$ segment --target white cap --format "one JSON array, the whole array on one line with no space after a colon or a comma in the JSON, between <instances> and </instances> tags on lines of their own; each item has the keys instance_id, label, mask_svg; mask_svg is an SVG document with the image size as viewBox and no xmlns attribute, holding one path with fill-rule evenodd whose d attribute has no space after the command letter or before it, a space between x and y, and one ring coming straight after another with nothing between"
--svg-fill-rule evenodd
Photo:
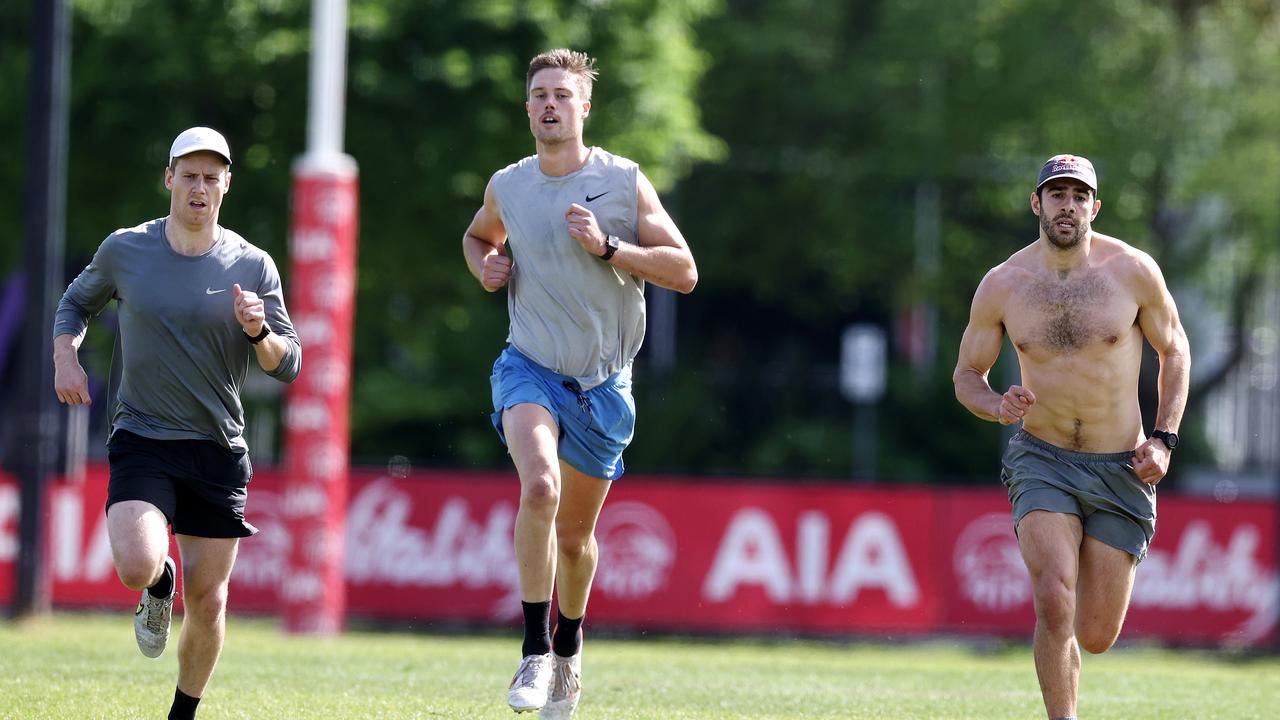
<instances>
[{"instance_id":1,"label":"white cap","mask_svg":"<svg viewBox=\"0 0 1280 720\"><path fill-rule=\"evenodd\" d=\"M207 127L193 127L182 132L175 138L169 153L169 164L172 165L175 159L198 151L208 151L220 154L230 165L231 157L229 147L224 137L216 131Z\"/></svg>"}]
</instances>

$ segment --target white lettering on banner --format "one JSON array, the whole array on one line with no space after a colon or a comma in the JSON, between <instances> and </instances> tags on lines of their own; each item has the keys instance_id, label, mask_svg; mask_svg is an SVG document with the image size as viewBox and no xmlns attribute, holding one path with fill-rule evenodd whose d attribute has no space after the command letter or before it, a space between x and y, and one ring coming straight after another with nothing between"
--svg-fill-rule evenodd
<instances>
[{"instance_id":1,"label":"white lettering on banner","mask_svg":"<svg viewBox=\"0 0 1280 720\"><path fill-rule=\"evenodd\" d=\"M709 601L724 602L737 592L739 584L763 585L769 598L778 603L788 602L790 595L789 570L785 551L773 521L765 511L747 507L739 512L733 518L717 551L713 566L704 583L703 594Z\"/></svg>"},{"instance_id":2,"label":"white lettering on banner","mask_svg":"<svg viewBox=\"0 0 1280 720\"><path fill-rule=\"evenodd\" d=\"M290 573L280 589L280 597L282 601L302 604L313 601L323 596L324 592L324 583L322 577L317 573L303 570Z\"/></svg>"},{"instance_id":3,"label":"white lettering on banner","mask_svg":"<svg viewBox=\"0 0 1280 720\"><path fill-rule=\"evenodd\" d=\"M825 563L819 564L816 558L826 558L829 550L829 519L821 512L802 513L797 528L797 567L799 575L794 582L786 552L772 517L765 511L755 508L744 508L733 517L718 548L712 568L703 584L703 594L709 601L724 602L731 598L742 585L761 585L772 602L782 603L796 600L808 604L826 602L838 605L852 604L861 590L875 588L883 590L892 604L905 608L919 601L920 593L910 561L892 519L880 512L865 512L853 520L829 578L822 579Z\"/></svg>"},{"instance_id":4,"label":"white lettering on banner","mask_svg":"<svg viewBox=\"0 0 1280 720\"><path fill-rule=\"evenodd\" d=\"M81 553L83 536L83 505L81 496L78 492L65 491L55 493L52 500L52 514L53 526L57 542L53 543L52 560L54 577L61 579L74 579L80 570Z\"/></svg>"},{"instance_id":5,"label":"white lettering on banner","mask_svg":"<svg viewBox=\"0 0 1280 720\"><path fill-rule=\"evenodd\" d=\"M851 526L839 555L830 581L829 600L838 605L853 604L860 590L866 588L879 588L884 590L892 604L898 607L910 607L919 601L920 593L911 568L910 559L899 537L897 529L890 517L881 512L865 512Z\"/></svg>"},{"instance_id":6,"label":"white lettering on banner","mask_svg":"<svg viewBox=\"0 0 1280 720\"><path fill-rule=\"evenodd\" d=\"M311 262L331 259L335 252L335 239L332 232L326 229L313 228L305 230L299 230L293 233L291 253L293 260L300 262Z\"/></svg>"},{"instance_id":7,"label":"white lettering on banner","mask_svg":"<svg viewBox=\"0 0 1280 720\"><path fill-rule=\"evenodd\" d=\"M0 485L0 561L11 562L17 557L18 547L18 531L17 526L19 510L19 502L17 489L16 485Z\"/></svg>"},{"instance_id":8,"label":"white lettering on banner","mask_svg":"<svg viewBox=\"0 0 1280 720\"><path fill-rule=\"evenodd\" d=\"M312 210L314 216L319 223L329 226L338 226L347 224L351 219L354 206L353 194L345 188L325 187L314 195Z\"/></svg>"},{"instance_id":9,"label":"white lettering on banner","mask_svg":"<svg viewBox=\"0 0 1280 720\"><path fill-rule=\"evenodd\" d=\"M115 576L114 560L110 545L110 539L106 521L106 513L94 513L96 520L85 555L83 563L83 578L90 582L98 582Z\"/></svg>"},{"instance_id":10,"label":"white lettering on banner","mask_svg":"<svg viewBox=\"0 0 1280 720\"><path fill-rule=\"evenodd\" d=\"M494 604L491 614L494 618L508 618L519 613L519 583L512 541L515 510L511 503L497 502L490 507L487 519L482 523L471 521L468 502L460 497L444 498L433 530L414 526L409 520L414 508L412 497L397 488L391 480L383 478L369 484L353 497L348 510L346 544L346 577L351 584L387 583L394 586L447 587L460 585L467 588L498 586L508 593Z\"/></svg>"},{"instance_id":11,"label":"white lettering on banner","mask_svg":"<svg viewBox=\"0 0 1280 720\"><path fill-rule=\"evenodd\" d=\"M294 401L287 404L286 419L286 425L289 430L306 432L326 429L329 425L330 415L327 404L323 400L308 398Z\"/></svg>"},{"instance_id":12,"label":"white lettering on banner","mask_svg":"<svg viewBox=\"0 0 1280 720\"><path fill-rule=\"evenodd\" d=\"M290 483L284 497L282 511L286 517L297 517L319 515L324 515L328 509L328 493L324 486L316 483Z\"/></svg>"},{"instance_id":13,"label":"white lettering on banner","mask_svg":"<svg viewBox=\"0 0 1280 720\"><path fill-rule=\"evenodd\" d=\"M811 604L821 602L824 580L829 559L830 529L830 522L823 513L806 512L799 515L797 534L797 567L799 600Z\"/></svg>"},{"instance_id":14,"label":"white lettering on banner","mask_svg":"<svg viewBox=\"0 0 1280 720\"><path fill-rule=\"evenodd\" d=\"M326 316L309 313L300 313L294 317L295 331L301 341L305 345L325 346L331 344L334 340L334 328L332 323Z\"/></svg>"},{"instance_id":15,"label":"white lettering on banner","mask_svg":"<svg viewBox=\"0 0 1280 720\"><path fill-rule=\"evenodd\" d=\"M1277 610L1280 606L1280 577L1274 569L1268 569L1259 562L1260 533L1255 525L1237 524L1225 548L1212 540L1212 525L1203 521L1193 521L1187 525L1174 552L1152 549L1138 568L1133 592L1132 605L1172 609L1205 609L1213 611L1247 611L1251 615L1235 632L1241 641L1252 642L1262 638L1275 627Z\"/></svg>"},{"instance_id":16,"label":"white lettering on banner","mask_svg":"<svg viewBox=\"0 0 1280 720\"><path fill-rule=\"evenodd\" d=\"M329 483L340 477L347 467L347 454L344 449L329 443L315 443L307 450L304 461L308 476L324 483Z\"/></svg>"},{"instance_id":17,"label":"white lettering on banner","mask_svg":"<svg viewBox=\"0 0 1280 720\"><path fill-rule=\"evenodd\" d=\"M347 363L339 357L333 357L311 362L307 372L304 376L312 389L322 395L331 396L346 388L349 373Z\"/></svg>"},{"instance_id":18,"label":"white lettering on banner","mask_svg":"<svg viewBox=\"0 0 1280 720\"><path fill-rule=\"evenodd\" d=\"M114 575L114 562L104 513L92 513L93 521L87 532L84 526L84 514L83 497L78 489L65 488L54 494L52 513L53 576L60 581L100 582Z\"/></svg>"},{"instance_id":19,"label":"white lettering on banner","mask_svg":"<svg viewBox=\"0 0 1280 720\"><path fill-rule=\"evenodd\" d=\"M972 520L958 536L953 554L953 567L963 596L985 611L1002 613L1022 606L1031 601L1031 587L1028 573L1021 556L1011 517L1008 513L987 513Z\"/></svg>"},{"instance_id":20,"label":"white lettering on banner","mask_svg":"<svg viewBox=\"0 0 1280 720\"><path fill-rule=\"evenodd\" d=\"M303 548L305 560L308 564L319 567L325 566L332 555L341 551L341 536L330 530L326 522L325 526L314 528L307 536L307 541Z\"/></svg>"},{"instance_id":21,"label":"white lettering on banner","mask_svg":"<svg viewBox=\"0 0 1280 720\"><path fill-rule=\"evenodd\" d=\"M633 501L621 501L605 506L597 525L596 534L599 552L599 562L594 584L603 594L634 600L649 596L664 586L676 555L675 535L665 517L647 504Z\"/></svg>"},{"instance_id":22,"label":"white lettering on banner","mask_svg":"<svg viewBox=\"0 0 1280 720\"><path fill-rule=\"evenodd\" d=\"M311 287L312 298L317 307L328 310L335 311L348 307L352 301L354 286L354 278L350 272L335 271L320 274Z\"/></svg>"}]
</instances>

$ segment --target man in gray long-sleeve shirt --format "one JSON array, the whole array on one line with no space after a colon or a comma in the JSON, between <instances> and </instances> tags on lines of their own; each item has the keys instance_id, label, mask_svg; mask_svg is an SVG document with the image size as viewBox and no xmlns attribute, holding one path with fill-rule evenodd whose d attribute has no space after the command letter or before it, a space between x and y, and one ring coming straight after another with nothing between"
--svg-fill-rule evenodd
<instances>
[{"instance_id":1,"label":"man in gray long-sleeve shirt","mask_svg":"<svg viewBox=\"0 0 1280 720\"><path fill-rule=\"evenodd\" d=\"M135 617L135 635L143 655L159 657L167 642L177 582L175 562L168 556L168 526L173 526L183 564L185 618L179 650L179 674L170 720L190 720L213 672L224 638L226 591L240 540L257 532L243 517L252 470L243 437L244 419L240 396L251 354L268 376L290 383L301 369L301 347L284 305L279 275L271 256L218 224L220 206L231 181L229 146L217 131L199 127L181 132L172 145L164 183L172 194L168 216L110 234L61 299L54 322L55 391L66 404L89 404L87 377L77 357L89 321L113 299L118 301L123 377L114 403L108 449L110 476L106 511L109 537L117 574L126 586L143 592Z\"/></svg>"}]
</instances>

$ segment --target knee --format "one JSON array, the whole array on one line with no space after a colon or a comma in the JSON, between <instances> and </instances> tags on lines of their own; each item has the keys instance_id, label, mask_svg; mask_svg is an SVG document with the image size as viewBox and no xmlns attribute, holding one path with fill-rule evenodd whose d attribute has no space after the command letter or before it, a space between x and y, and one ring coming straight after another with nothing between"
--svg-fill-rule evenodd
<instances>
[{"instance_id":1,"label":"knee","mask_svg":"<svg viewBox=\"0 0 1280 720\"><path fill-rule=\"evenodd\" d=\"M1118 628L1085 627L1077 629L1077 639L1081 648L1092 654L1100 654L1105 652L1113 646L1119 634Z\"/></svg>"},{"instance_id":2,"label":"knee","mask_svg":"<svg viewBox=\"0 0 1280 720\"><path fill-rule=\"evenodd\" d=\"M163 570L163 559L158 563L149 558L139 556L118 559L116 563L116 571L121 582L131 590L140 591L149 587L157 582Z\"/></svg>"},{"instance_id":3,"label":"knee","mask_svg":"<svg viewBox=\"0 0 1280 720\"><path fill-rule=\"evenodd\" d=\"M520 501L522 509L530 510L541 514L554 515L559 503L559 492L553 476L549 473L539 473L533 477L522 480Z\"/></svg>"},{"instance_id":4,"label":"knee","mask_svg":"<svg viewBox=\"0 0 1280 720\"><path fill-rule=\"evenodd\" d=\"M1037 621L1050 630L1071 632L1074 628L1075 604L1075 593L1061 578L1046 578L1036 582L1034 589L1034 602Z\"/></svg>"},{"instance_id":5,"label":"knee","mask_svg":"<svg viewBox=\"0 0 1280 720\"><path fill-rule=\"evenodd\" d=\"M594 536L592 532L581 527L567 527L562 524L557 524L557 545L559 554L568 561L576 561L587 555L594 543Z\"/></svg>"},{"instance_id":6,"label":"knee","mask_svg":"<svg viewBox=\"0 0 1280 720\"><path fill-rule=\"evenodd\" d=\"M224 582L205 587L198 585L183 587L183 608L184 618L207 622L216 622L225 612L228 594L228 584Z\"/></svg>"}]
</instances>

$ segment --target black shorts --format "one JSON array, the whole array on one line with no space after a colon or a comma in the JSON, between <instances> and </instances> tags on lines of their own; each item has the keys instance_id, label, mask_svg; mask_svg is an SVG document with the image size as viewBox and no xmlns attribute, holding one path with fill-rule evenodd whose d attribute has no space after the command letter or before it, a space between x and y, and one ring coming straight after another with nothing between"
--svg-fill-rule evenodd
<instances>
[{"instance_id":1,"label":"black shorts","mask_svg":"<svg viewBox=\"0 0 1280 720\"><path fill-rule=\"evenodd\" d=\"M252 468L247 452L234 452L212 441L200 440L156 440L119 429L113 432L107 445L110 475L106 508L120 501L139 500L153 504L163 512L174 533L209 538L238 538L251 536L258 531L244 517L248 484L252 476Z\"/></svg>"}]
</instances>

